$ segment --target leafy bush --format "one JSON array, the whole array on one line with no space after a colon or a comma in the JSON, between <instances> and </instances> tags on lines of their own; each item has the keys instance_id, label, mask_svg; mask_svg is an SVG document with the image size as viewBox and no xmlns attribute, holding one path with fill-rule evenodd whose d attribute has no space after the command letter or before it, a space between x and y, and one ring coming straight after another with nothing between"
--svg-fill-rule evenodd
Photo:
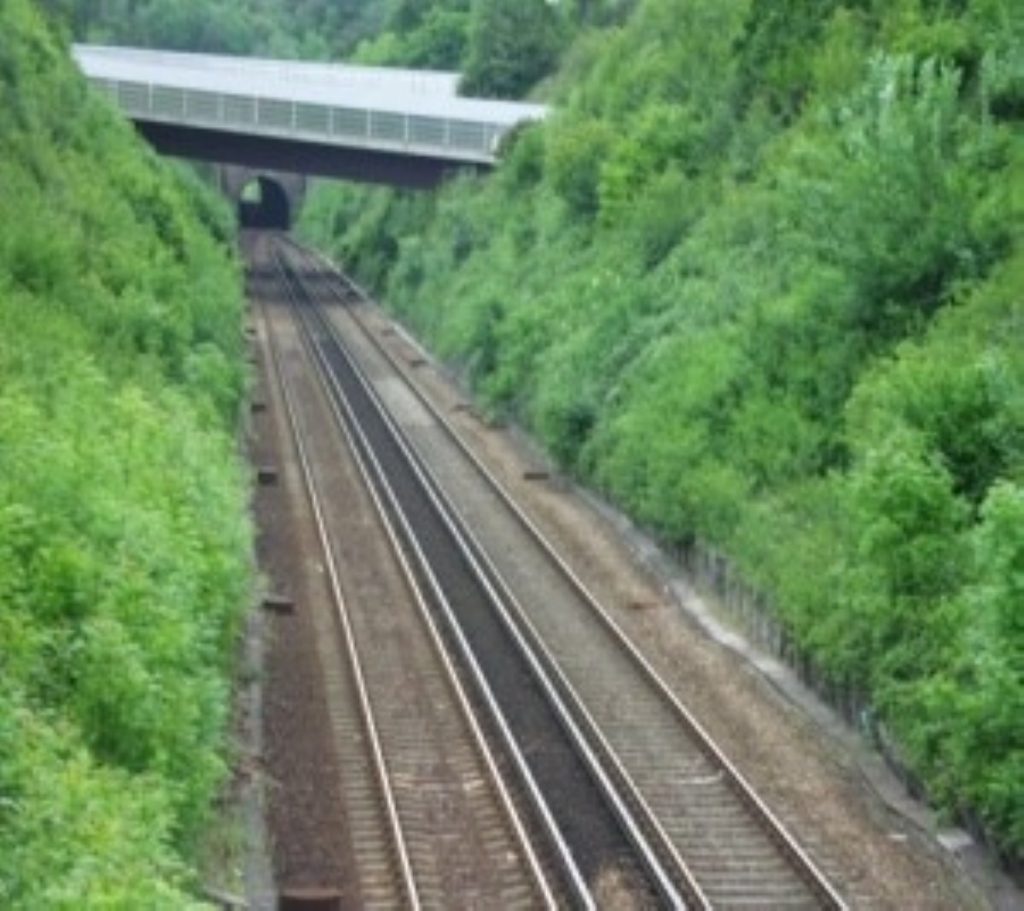
<instances>
[{"instance_id":1,"label":"leafy bush","mask_svg":"<svg viewBox=\"0 0 1024 911\"><path fill-rule=\"evenodd\" d=\"M550 136L545 165L552 187L567 205L571 216L578 218L592 218L597 214L600 202L599 187L605 159L612 145L612 132L604 122L599 120L587 120L572 125Z\"/></svg>"},{"instance_id":2,"label":"leafy bush","mask_svg":"<svg viewBox=\"0 0 1024 911\"><path fill-rule=\"evenodd\" d=\"M0 575L0 903L5 908L185 908L194 906L193 850L225 773L224 746L233 645L251 581L245 490L233 440L244 383L239 276L228 247L230 216L195 180L158 162L100 100L90 97L53 27L28 0L11 0L0 9L0 96L19 100L21 114L0 121L0 194L9 217L0 220Z\"/></svg>"}]
</instances>

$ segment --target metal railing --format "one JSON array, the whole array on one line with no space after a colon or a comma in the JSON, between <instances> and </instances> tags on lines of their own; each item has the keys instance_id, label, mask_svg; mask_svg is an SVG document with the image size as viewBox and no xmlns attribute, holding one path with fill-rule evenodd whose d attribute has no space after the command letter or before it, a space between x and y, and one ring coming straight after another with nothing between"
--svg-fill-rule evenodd
<instances>
[{"instance_id":1,"label":"metal railing","mask_svg":"<svg viewBox=\"0 0 1024 911\"><path fill-rule=\"evenodd\" d=\"M156 84L89 77L90 84L110 99L129 117L289 138L424 154L461 160L494 163L500 138L512 127L506 124L398 113L364 108L335 106L181 88Z\"/></svg>"}]
</instances>

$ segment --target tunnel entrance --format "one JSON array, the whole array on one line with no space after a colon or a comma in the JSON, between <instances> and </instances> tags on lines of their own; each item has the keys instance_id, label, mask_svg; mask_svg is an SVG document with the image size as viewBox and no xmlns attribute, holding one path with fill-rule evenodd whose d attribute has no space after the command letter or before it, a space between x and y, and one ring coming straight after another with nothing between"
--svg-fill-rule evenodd
<instances>
[{"instance_id":1,"label":"tunnel entrance","mask_svg":"<svg viewBox=\"0 0 1024 911\"><path fill-rule=\"evenodd\" d=\"M286 230L290 228L291 216L290 206L287 194L279 183L267 177L262 176L251 181L244 187L240 198L238 215L241 228L256 228Z\"/></svg>"}]
</instances>

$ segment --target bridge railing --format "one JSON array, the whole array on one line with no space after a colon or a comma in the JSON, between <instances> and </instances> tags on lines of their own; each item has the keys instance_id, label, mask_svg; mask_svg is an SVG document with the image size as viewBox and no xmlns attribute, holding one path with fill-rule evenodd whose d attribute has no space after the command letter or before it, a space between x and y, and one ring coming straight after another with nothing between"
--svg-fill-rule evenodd
<instances>
[{"instance_id":1,"label":"bridge railing","mask_svg":"<svg viewBox=\"0 0 1024 911\"><path fill-rule=\"evenodd\" d=\"M108 97L129 117L236 131L252 131L289 139L302 138L342 145L358 145L407 151L416 151L464 160L493 162L500 139L510 127L502 124L381 111L371 108L343 107L273 99L254 95L240 95L179 88L156 84L89 77L89 83Z\"/></svg>"}]
</instances>

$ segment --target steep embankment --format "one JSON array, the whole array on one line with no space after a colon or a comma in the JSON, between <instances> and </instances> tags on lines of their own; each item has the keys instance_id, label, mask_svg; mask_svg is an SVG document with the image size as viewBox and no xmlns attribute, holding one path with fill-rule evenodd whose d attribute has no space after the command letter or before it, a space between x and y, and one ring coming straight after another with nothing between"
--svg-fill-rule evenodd
<instances>
[{"instance_id":1,"label":"steep embankment","mask_svg":"<svg viewBox=\"0 0 1024 911\"><path fill-rule=\"evenodd\" d=\"M1024 845L1024 296L1024 8L1014 0L843 2L836 0L643 0L625 27L584 35L571 52L560 80L560 109L548 125L520 134L493 178L461 181L435 197L330 187L313 197L305 216L305 234L340 256L469 379L489 408L526 423L568 470L592 484L674 545L719 548L766 595L800 651L836 688L871 705L864 722L894 739L936 802L981 824L1007 856L1019 862Z\"/></svg>"},{"instance_id":2,"label":"steep embankment","mask_svg":"<svg viewBox=\"0 0 1024 911\"><path fill-rule=\"evenodd\" d=\"M228 247L231 224L200 187L156 161L103 104L88 97L60 39L30 0L7 0L0 7L0 466L0 904L8 908L190 908L195 844L224 773L223 744L235 632L251 584L243 476L233 441L244 375L240 335L241 284Z\"/></svg>"}]
</instances>

